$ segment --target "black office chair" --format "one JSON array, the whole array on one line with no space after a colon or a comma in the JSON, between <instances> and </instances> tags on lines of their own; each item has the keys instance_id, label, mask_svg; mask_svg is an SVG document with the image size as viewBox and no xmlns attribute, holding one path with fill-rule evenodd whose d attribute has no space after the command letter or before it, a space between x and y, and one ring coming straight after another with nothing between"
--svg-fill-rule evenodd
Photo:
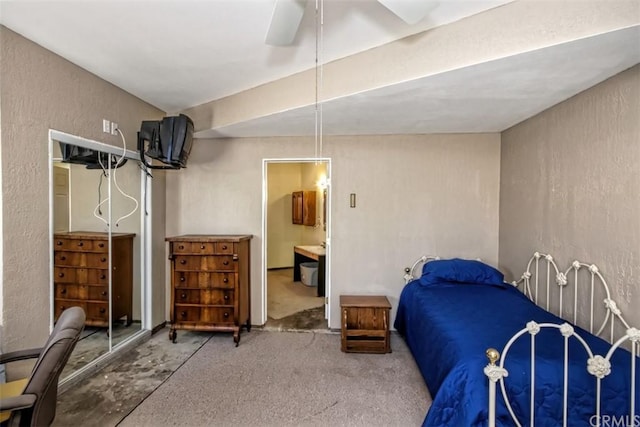
<instances>
[{"instance_id":1,"label":"black office chair","mask_svg":"<svg viewBox=\"0 0 640 427\"><path fill-rule=\"evenodd\" d=\"M46 344L41 348L17 351L0 355L0 364L16 361L37 358L36 362L29 377L0 385L0 422L2 426L47 426L51 424L55 417L59 377L71 354L85 325L85 312L79 307L71 307L62 312Z\"/></svg>"}]
</instances>

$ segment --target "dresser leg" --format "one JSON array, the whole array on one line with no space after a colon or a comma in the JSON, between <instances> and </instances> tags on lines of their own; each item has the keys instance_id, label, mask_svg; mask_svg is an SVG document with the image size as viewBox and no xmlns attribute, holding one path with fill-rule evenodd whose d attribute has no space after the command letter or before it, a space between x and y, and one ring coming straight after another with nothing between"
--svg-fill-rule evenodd
<instances>
[{"instance_id":1,"label":"dresser leg","mask_svg":"<svg viewBox=\"0 0 640 427\"><path fill-rule=\"evenodd\" d=\"M169 339L174 343L176 343L177 335L177 334L176 330L172 328L169 333Z\"/></svg>"},{"instance_id":2,"label":"dresser leg","mask_svg":"<svg viewBox=\"0 0 640 427\"><path fill-rule=\"evenodd\" d=\"M240 331L239 329L234 331L234 336L233 334L234 341L237 348L239 346L240 338Z\"/></svg>"}]
</instances>

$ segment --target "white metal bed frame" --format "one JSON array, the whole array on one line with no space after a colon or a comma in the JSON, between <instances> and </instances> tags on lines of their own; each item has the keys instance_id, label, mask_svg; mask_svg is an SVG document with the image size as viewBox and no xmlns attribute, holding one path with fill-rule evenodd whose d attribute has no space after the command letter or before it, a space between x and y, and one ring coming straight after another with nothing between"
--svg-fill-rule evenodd
<instances>
[{"instance_id":1,"label":"white metal bed frame","mask_svg":"<svg viewBox=\"0 0 640 427\"><path fill-rule=\"evenodd\" d=\"M629 326L617 304L611 297L609 287L596 265L575 261L563 272L559 269L552 255L535 252L529 261L526 270L519 280L511 282L513 286L518 288L536 304L561 318L572 317L572 323L596 335L606 339L613 344L605 356L595 354L584 340L569 323L558 324L530 322L507 342L501 355L495 348L489 348L485 353L490 362L483 370L489 381L489 394L488 423L489 427L495 427L496 403L496 384L499 383L502 396L513 421L518 427L522 427L522 421L517 418L508 399L505 383L508 372L504 367L511 346L519 339L528 333L531 344L531 381L529 425L534 426L535 379L536 355L535 349L536 335L543 329L557 329L564 339L563 416L562 425L566 427L568 423L567 395L570 385L568 379L568 351L570 339L576 339L582 344L588 356L584 363L588 372L595 377L596 389L594 415L589 423L593 426L609 425L608 420L601 413L601 380L611 373L610 357L624 344L628 344L631 354L630 404L628 420L634 426L640 424L640 415L636 414L635 402L637 387L635 381L636 365L640 351L640 330ZM589 310L588 321L579 317L579 299L580 283L579 276L581 271L587 271L589 298ZM420 265L440 258L436 256L422 256L405 270L404 281L408 283L415 278L415 270ZM598 313L597 295L603 295L603 305L599 309L605 313ZM567 298L569 285L573 285L573 298ZM616 336L616 323L625 330ZM609 337L602 337L608 324ZM602 315L602 321L595 319L596 314ZM621 420L609 420L614 423Z\"/></svg>"}]
</instances>

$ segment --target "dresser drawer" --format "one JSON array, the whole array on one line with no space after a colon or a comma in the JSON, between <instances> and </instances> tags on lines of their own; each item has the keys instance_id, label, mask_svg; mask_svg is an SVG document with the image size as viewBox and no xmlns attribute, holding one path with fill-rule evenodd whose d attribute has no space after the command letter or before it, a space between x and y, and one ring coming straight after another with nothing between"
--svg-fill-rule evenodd
<instances>
[{"instance_id":1,"label":"dresser drawer","mask_svg":"<svg viewBox=\"0 0 640 427\"><path fill-rule=\"evenodd\" d=\"M85 311L87 319L96 320L109 321L108 302L87 302Z\"/></svg>"},{"instance_id":2,"label":"dresser drawer","mask_svg":"<svg viewBox=\"0 0 640 427\"><path fill-rule=\"evenodd\" d=\"M173 253L176 254L215 254L215 244L211 242L175 242L172 247Z\"/></svg>"},{"instance_id":3,"label":"dresser drawer","mask_svg":"<svg viewBox=\"0 0 640 427\"><path fill-rule=\"evenodd\" d=\"M108 284L108 276L107 271L109 270L98 269L54 267L54 282L57 283L85 284L106 285Z\"/></svg>"},{"instance_id":4,"label":"dresser drawer","mask_svg":"<svg viewBox=\"0 0 640 427\"><path fill-rule=\"evenodd\" d=\"M236 284L236 274L232 273L212 272L214 273L201 272L174 271L174 287L187 288L234 288Z\"/></svg>"},{"instance_id":5,"label":"dresser drawer","mask_svg":"<svg viewBox=\"0 0 640 427\"><path fill-rule=\"evenodd\" d=\"M202 289L175 289L174 298L174 302L177 304L192 304L215 305L229 305L233 306L234 300L234 290Z\"/></svg>"},{"instance_id":6,"label":"dresser drawer","mask_svg":"<svg viewBox=\"0 0 640 427\"><path fill-rule=\"evenodd\" d=\"M87 285L83 285L60 283L55 284L55 298L60 299L79 299L84 300L88 299L89 294L89 290Z\"/></svg>"},{"instance_id":7,"label":"dresser drawer","mask_svg":"<svg viewBox=\"0 0 640 427\"><path fill-rule=\"evenodd\" d=\"M55 299L54 304L54 319L58 318L62 312L68 308L76 306L80 307L86 312L86 304L84 301L72 300L59 299Z\"/></svg>"},{"instance_id":8,"label":"dresser drawer","mask_svg":"<svg viewBox=\"0 0 640 427\"><path fill-rule=\"evenodd\" d=\"M87 267L108 269L108 253L95 253L77 252L55 251L54 264L57 266L66 266Z\"/></svg>"},{"instance_id":9,"label":"dresser drawer","mask_svg":"<svg viewBox=\"0 0 640 427\"><path fill-rule=\"evenodd\" d=\"M234 254L235 248L233 242L174 242L172 246L173 254L186 254L209 255L217 254L222 255L228 254L230 255Z\"/></svg>"},{"instance_id":10,"label":"dresser drawer","mask_svg":"<svg viewBox=\"0 0 640 427\"><path fill-rule=\"evenodd\" d=\"M226 242L215 242L215 253L218 254L232 254L236 253L234 243Z\"/></svg>"},{"instance_id":11,"label":"dresser drawer","mask_svg":"<svg viewBox=\"0 0 640 427\"><path fill-rule=\"evenodd\" d=\"M188 306L175 303L174 322L195 322L209 324L234 323L234 311L233 307L214 307Z\"/></svg>"},{"instance_id":12,"label":"dresser drawer","mask_svg":"<svg viewBox=\"0 0 640 427\"><path fill-rule=\"evenodd\" d=\"M88 297L90 300L101 301L108 301L109 297L108 286L88 286Z\"/></svg>"},{"instance_id":13,"label":"dresser drawer","mask_svg":"<svg viewBox=\"0 0 640 427\"><path fill-rule=\"evenodd\" d=\"M87 324L91 324L108 325L109 317L108 302L87 302L79 300L74 300L56 299L54 303L54 318L57 320L61 313L68 308L76 306L80 307L85 311Z\"/></svg>"},{"instance_id":14,"label":"dresser drawer","mask_svg":"<svg viewBox=\"0 0 640 427\"><path fill-rule=\"evenodd\" d=\"M106 240L78 239L62 238L54 238L54 250L92 252L97 252L108 253L108 241Z\"/></svg>"},{"instance_id":15,"label":"dresser drawer","mask_svg":"<svg viewBox=\"0 0 640 427\"><path fill-rule=\"evenodd\" d=\"M236 271L238 267L238 263L233 259L234 257L230 255L208 256L195 256L177 255L175 258L175 271Z\"/></svg>"}]
</instances>

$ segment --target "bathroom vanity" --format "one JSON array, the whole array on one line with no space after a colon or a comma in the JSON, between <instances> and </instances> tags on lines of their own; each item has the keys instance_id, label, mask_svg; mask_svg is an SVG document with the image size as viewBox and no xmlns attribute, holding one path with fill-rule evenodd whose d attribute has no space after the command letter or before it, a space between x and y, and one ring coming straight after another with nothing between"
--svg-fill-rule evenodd
<instances>
[{"instance_id":1,"label":"bathroom vanity","mask_svg":"<svg viewBox=\"0 0 640 427\"><path fill-rule=\"evenodd\" d=\"M318 280L317 292L317 296L321 297L325 297L325 263L326 249L319 245L305 245L301 246L294 246L294 264L293 281L301 281L300 264L304 262L317 261L318 265L317 282Z\"/></svg>"}]
</instances>

